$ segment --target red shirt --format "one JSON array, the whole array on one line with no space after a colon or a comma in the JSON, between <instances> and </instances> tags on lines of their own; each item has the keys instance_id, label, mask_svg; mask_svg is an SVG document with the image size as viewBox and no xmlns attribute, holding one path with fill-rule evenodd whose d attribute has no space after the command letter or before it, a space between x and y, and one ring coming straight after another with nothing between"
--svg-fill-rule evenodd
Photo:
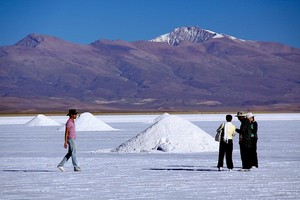
<instances>
[{"instance_id":1,"label":"red shirt","mask_svg":"<svg viewBox=\"0 0 300 200\"><path fill-rule=\"evenodd\" d=\"M71 118L70 117L66 124L66 129L67 127L69 131L68 138L69 139L76 139L76 137L75 124Z\"/></svg>"}]
</instances>

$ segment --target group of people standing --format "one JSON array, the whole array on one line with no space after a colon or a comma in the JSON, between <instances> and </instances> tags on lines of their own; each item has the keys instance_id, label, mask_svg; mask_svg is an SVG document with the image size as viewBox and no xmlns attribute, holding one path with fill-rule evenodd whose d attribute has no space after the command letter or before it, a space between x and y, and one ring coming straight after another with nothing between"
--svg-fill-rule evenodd
<instances>
[{"instance_id":1,"label":"group of people standing","mask_svg":"<svg viewBox=\"0 0 300 200\"><path fill-rule=\"evenodd\" d=\"M233 150L233 137L235 136L236 132L239 133L239 138L240 152L242 163L242 167L241 171L248 171L252 168L258 168L257 147L257 142L258 138L257 135L258 125L252 113L245 114L243 111L239 111L236 116L240 120L241 124L239 129L235 127L232 123L232 115L226 115L226 122L220 125L217 130L218 135L216 139L219 143L219 151L218 164L217 166L219 171L223 171L223 161L226 156L226 162L227 168L231 171L233 168L232 154Z\"/></svg>"},{"instance_id":2,"label":"group of people standing","mask_svg":"<svg viewBox=\"0 0 300 200\"><path fill-rule=\"evenodd\" d=\"M234 167L232 159L233 145L233 137L235 136L236 132L239 133L239 139L240 151L242 163L242 167L241 171L248 171L252 168L258 168L257 149L257 133L258 125L254 118L254 115L251 113L244 114L244 111L239 111L236 116L241 123L239 130L232 123L232 115L226 115L226 122L221 124L217 130L219 136L216 136L216 140L219 141L219 150L218 167L219 171L223 170L223 160L226 155L226 162L228 170L232 170ZM75 120L77 117L78 112L74 109L70 109L68 114L69 118L66 124L65 130L64 147L69 150L57 167L60 171L65 172L64 165L71 157L74 171L81 171L80 167L78 166L76 154L76 139Z\"/></svg>"}]
</instances>

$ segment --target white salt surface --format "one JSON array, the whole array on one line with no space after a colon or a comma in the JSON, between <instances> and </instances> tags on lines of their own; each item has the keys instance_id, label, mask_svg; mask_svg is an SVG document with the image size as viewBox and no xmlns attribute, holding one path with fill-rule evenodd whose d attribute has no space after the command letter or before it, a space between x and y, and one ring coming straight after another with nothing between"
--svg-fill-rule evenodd
<instances>
[{"instance_id":1,"label":"white salt surface","mask_svg":"<svg viewBox=\"0 0 300 200\"><path fill-rule=\"evenodd\" d=\"M153 123L156 118L162 115L154 115L148 114L150 115L100 115L94 116L98 119L106 123ZM212 121L217 121L219 122L224 120L226 114L178 114L176 115L193 122ZM268 114L258 114L254 113L257 120L262 121L275 121L280 120L282 121L299 120L299 113L290 113ZM31 116L19 116L1 117L0 115L0 125L15 124L25 124L34 117ZM61 124L65 124L68 119L68 116L48 116L56 121ZM233 115L233 122L238 122L237 118L235 117L236 113L227 113Z\"/></svg>"},{"instance_id":2,"label":"white salt surface","mask_svg":"<svg viewBox=\"0 0 300 200\"><path fill-rule=\"evenodd\" d=\"M75 121L76 129L76 131L110 131L117 130L113 128L106 123L97 118L92 114L88 112L83 112L85 113L80 114ZM58 131L63 131L65 130L65 126L63 126L59 128Z\"/></svg>"},{"instance_id":3,"label":"white salt surface","mask_svg":"<svg viewBox=\"0 0 300 200\"><path fill-rule=\"evenodd\" d=\"M50 118L45 116L46 115L40 114L38 115L31 120L26 123L25 126L61 126L61 124Z\"/></svg>"},{"instance_id":4,"label":"white salt surface","mask_svg":"<svg viewBox=\"0 0 300 200\"><path fill-rule=\"evenodd\" d=\"M198 127L192 123L180 117L174 115L164 114L154 120L155 122L145 130L136 136L111 151L116 152L147 152L159 150L159 151L168 152L186 153L187 152L195 152L218 151L218 143L214 139L214 138Z\"/></svg>"},{"instance_id":5,"label":"white salt surface","mask_svg":"<svg viewBox=\"0 0 300 200\"><path fill-rule=\"evenodd\" d=\"M67 151L63 147L63 135L56 132L56 127L50 126L28 127L23 125L33 117L31 116L0 117L0 198L4 200L29 199L42 199L46 200L59 199L71 199L76 200L87 199L91 200L108 199L209 199L228 199L232 200L245 199L260 199L264 200L277 199L299 199L300 193L300 114L257 114L256 118L259 125L258 155L259 159L259 168L248 172L239 172L241 165L238 142L238 138L234 137L234 149L233 154L234 170L218 172L216 167L218 152L185 153L90 153L99 149L111 149L135 136L150 125L146 123L154 119L160 115L104 115L95 116L119 130L94 134L94 132L79 132L77 140L78 159L82 172L73 172L71 160L65 165L66 173L61 173L55 168ZM189 120L213 137L216 129L225 118L225 114L215 115L178 115ZM66 123L67 116L54 116L50 118L60 123ZM233 124L238 127L240 123L234 118Z\"/></svg>"}]
</instances>

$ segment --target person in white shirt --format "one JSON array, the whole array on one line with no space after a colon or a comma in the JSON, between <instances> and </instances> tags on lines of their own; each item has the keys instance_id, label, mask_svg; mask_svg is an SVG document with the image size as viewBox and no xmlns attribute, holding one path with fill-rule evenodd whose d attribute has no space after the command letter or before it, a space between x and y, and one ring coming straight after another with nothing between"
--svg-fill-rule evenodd
<instances>
[{"instance_id":1,"label":"person in white shirt","mask_svg":"<svg viewBox=\"0 0 300 200\"><path fill-rule=\"evenodd\" d=\"M223 163L224 157L226 154L226 162L227 168L231 171L233 168L232 154L233 150L233 137L234 137L236 133L235 130L235 126L231 123L232 119L232 116L230 115L226 115L226 122L221 124L217 130L217 132L220 132L219 145L219 151L218 164L217 166L219 171L222 171L223 169Z\"/></svg>"}]
</instances>

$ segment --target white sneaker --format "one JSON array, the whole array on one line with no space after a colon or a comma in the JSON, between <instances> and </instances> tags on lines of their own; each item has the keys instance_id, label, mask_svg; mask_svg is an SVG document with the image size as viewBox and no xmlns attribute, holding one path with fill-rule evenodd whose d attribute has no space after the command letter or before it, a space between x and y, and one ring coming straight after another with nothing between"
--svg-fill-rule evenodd
<instances>
[{"instance_id":1,"label":"white sneaker","mask_svg":"<svg viewBox=\"0 0 300 200\"><path fill-rule=\"evenodd\" d=\"M243 172L250 171L250 169L242 169L244 168L240 169L239 171Z\"/></svg>"},{"instance_id":2,"label":"white sneaker","mask_svg":"<svg viewBox=\"0 0 300 200\"><path fill-rule=\"evenodd\" d=\"M65 169L61 166L56 167L62 172L65 172Z\"/></svg>"},{"instance_id":3,"label":"white sneaker","mask_svg":"<svg viewBox=\"0 0 300 200\"><path fill-rule=\"evenodd\" d=\"M218 171L223 171L223 168L222 167L218 167Z\"/></svg>"},{"instance_id":4,"label":"white sneaker","mask_svg":"<svg viewBox=\"0 0 300 200\"><path fill-rule=\"evenodd\" d=\"M256 166L252 166L251 169L256 169L257 167Z\"/></svg>"}]
</instances>

